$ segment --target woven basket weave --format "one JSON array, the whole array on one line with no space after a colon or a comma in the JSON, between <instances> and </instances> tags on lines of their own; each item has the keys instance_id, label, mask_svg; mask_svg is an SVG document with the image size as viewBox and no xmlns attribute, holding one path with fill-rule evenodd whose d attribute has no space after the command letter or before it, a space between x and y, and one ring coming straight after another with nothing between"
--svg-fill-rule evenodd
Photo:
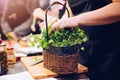
<instances>
[{"instance_id":1,"label":"woven basket weave","mask_svg":"<svg viewBox=\"0 0 120 80\"><path fill-rule=\"evenodd\" d=\"M52 71L59 74L67 74L76 73L78 69L78 64L77 61L78 63L77 58L78 54L77 53L70 55L59 55L52 53L47 52L49 51L43 50L44 62L44 67L51 71Z\"/></svg>"},{"instance_id":2,"label":"woven basket weave","mask_svg":"<svg viewBox=\"0 0 120 80\"><path fill-rule=\"evenodd\" d=\"M48 50L43 50L44 63L44 67L49 70L55 72L59 74L65 74L76 73L78 69L78 65L77 61L78 63L77 58L78 54L76 53L78 49L77 47L79 46L76 45L71 47L65 47L67 48L63 47L52 47L50 45ZM47 41L49 41L48 28L47 17L47 13L50 7L56 4L58 4L64 6L64 8L65 8L68 13L68 17L70 16L67 7L65 7L65 5L60 3L61 2L56 1L54 2L50 5L49 6L46 10L45 16L46 24L46 37ZM59 17L60 18L61 18L60 14Z\"/></svg>"}]
</instances>

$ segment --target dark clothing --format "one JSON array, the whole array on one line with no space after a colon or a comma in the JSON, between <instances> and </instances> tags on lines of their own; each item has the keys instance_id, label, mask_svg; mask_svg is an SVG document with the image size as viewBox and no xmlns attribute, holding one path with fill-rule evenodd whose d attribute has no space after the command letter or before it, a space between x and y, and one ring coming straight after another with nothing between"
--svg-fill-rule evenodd
<instances>
[{"instance_id":1,"label":"dark clothing","mask_svg":"<svg viewBox=\"0 0 120 80\"><path fill-rule=\"evenodd\" d=\"M88 70L88 75L90 78L90 80L120 80L119 74L120 70L120 46L119 48L120 42L120 35L119 37L120 31L120 22L115 22L117 23L109 24L110 25L93 26L90 27L80 26L86 33L88 36L89 40L88 42L84 44L85 48L85 51L81 52L80 51L79 62L87 66L89 71ZM85 12L97 9L102 7L112 2L111 0L107 1L109 0L104 1L106 0L69 0L69 3L74 14L75 15ZM74 1L75 3L76 4L72 4L71 1Z\"/></svg>"},{"instance_id":2,"label":"dark clothing","mask_svg":"<svg viewBox=\"0 0 120 80\"><path fill-rule=\"evenodd\" d=\"M76 15L80 13L86 12L89 11L97 9L104 6L105 5L111 2L111 0L108 1L110 2L106 2L105 0L68 0L69 4L71 7L73 14Z\"/></svg>"}]
</instances>

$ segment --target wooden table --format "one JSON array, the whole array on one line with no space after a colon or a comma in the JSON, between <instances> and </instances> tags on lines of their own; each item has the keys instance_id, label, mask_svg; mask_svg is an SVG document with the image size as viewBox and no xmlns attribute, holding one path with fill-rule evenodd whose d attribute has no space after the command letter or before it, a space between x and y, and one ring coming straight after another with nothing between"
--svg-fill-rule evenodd
<instances>
[{"instance_id":1,"label":"wooden table","mask_svg":"<svg viewBox=\"0 0 120 80\"><path fill-rule=\"evenodd\" d=\"M14 64L12 64L8 66L8 70L9 70L7 74L13 74L26 71L25 67L24 66L21 62L22 61L19 61ZM55 78L58 80L78 80L82 79L83 80L89 80L87 76L86 77L85 73L82 73L78 75L74 75L60 76ZM41 79L36 79L39 80Z\"/></svg>"},{"instance_id":2,"label":"wooden table","mask_svg":"<svg viewBox=\"0 0 120 80\"><path fill-rule=\"evenodd\" d=\"M21 61L18 61L14 64L8 65L8 73L6 74L13 74L22 72L27 71L27 70L24 65L23 65ZM75 74L71 75L64 76L54 77L58 80L81 80L79 79L85 80L89 80L87 76L86 77L85 73L80 73L82 74L73 75ZM37 80L41 80L39 79L37 79ZM36 79L35 79L35 80L36 80Z\"/></svg>"}]
</instances>

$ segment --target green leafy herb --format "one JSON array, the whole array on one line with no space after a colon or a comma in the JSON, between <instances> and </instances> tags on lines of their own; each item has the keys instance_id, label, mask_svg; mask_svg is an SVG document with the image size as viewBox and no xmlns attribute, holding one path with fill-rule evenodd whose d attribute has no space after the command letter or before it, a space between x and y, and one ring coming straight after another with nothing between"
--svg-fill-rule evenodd
<instances>
[{"instance_id":1,"label":"green leafy herb","mask_svg":"<svg viewBox=\"0 0 120 80\"><path fill-rule=\"evenodd\" d=\"M72 46L77 44L81 44L87 42L88 38L84 31L78 27L75 28L70 28L62 29L58 29L50 34L49 33L48 40L49 38L48 42L47 39L46 30L44 29L42 33L42 37L40 38L37 34L34 38L34 42L33 40L32 45L36 45L33 43L37 43L36 42L40 44L38 45L46 49L50 48L49 47L49 46L62 47ZM51 29L51 26L49 26L48 31L52 30ZM83 50L84 50L83 46L82 49Z\"/></svg>"}]
</instances>

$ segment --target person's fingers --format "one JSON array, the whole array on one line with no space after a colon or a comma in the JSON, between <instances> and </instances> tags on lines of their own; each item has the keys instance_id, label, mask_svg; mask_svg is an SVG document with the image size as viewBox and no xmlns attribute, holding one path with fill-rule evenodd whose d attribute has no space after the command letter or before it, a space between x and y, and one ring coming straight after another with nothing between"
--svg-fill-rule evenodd
<instances>
[{"instance_id":1,"label":"person's fingers","mask_svg":"<svg viewBox=\"0 0 120 80\"><path fill-rule=\"evenodd\" d=\"M59 20L53 25L52 30L54 31L60 27L60 20Z\"/></svg>"},{"instance_id":2,"label":"person's fingers","mask_svg":"<svg viewBox=\"0 0 120 80\"><path fill-rule=\"evenodd\" d=\"M34 33L36 30L34 24L31 25L31 29Z\"/></svg>"},{"instance_id":3,"label":"person's fingers","mask_svg":"<svg viewBox=\"0 0 120 80\"><path fill-rule=\"evenodd\" d=\"M38 9L35 9L33 12L33 16L36 17L37 15Z\"/></svg>"},{"instance_id":4,"label":"person's fingers","mask_svg":"<svg viewBox=\"0 0 120 80\"><path fill-rule=\"evenodd\" d=\"M33 16L41 19L44 20L44 18L45 12L40 8L38 8L33 11Z\"/></svg>"},{"instance_id":5,"label":"person's fingers","mask_svg":"<svg viewBox=\"0 0 120 80\"><path fill-rule=\"evenodd\" d=\"M55 30L59 28L63 28L68 27L69 23L70 24L68 20L69 19L61 19L57 21L53 26L53 30Z\"/></svg>"}]
</instances>

